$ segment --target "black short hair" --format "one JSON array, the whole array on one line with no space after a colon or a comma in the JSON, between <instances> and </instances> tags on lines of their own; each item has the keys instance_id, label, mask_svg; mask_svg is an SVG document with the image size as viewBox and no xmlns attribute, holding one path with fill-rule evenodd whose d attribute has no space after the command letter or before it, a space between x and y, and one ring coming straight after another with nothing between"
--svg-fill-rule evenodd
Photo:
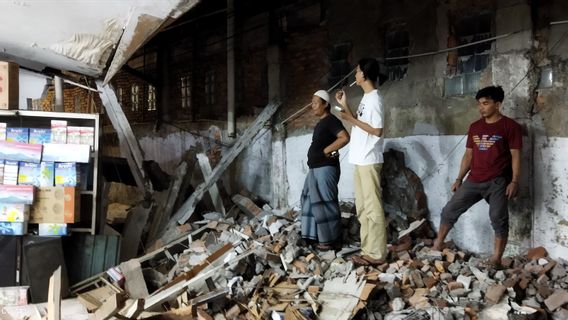
<instances>
[{"instance_id":1,"label":"black short hair","mask_svg":"<svg viewBox=\"0 0 568 320\"><path fill-rule=\"evenodd\" d=\"M326 105L325 110L330 111L331 109L331 104L322 98L318 96L317 96L322 103Z\"/></svg>"},{"instance_id":2,"label":"black short hair","mask_svg":"<svg viewBox=\"0 0 568 320\"><path fill-rule=\"evenodd\" d=\"M503 102L504 98L504 91L501 86L488 86L478 91L475 98L478 100L481 98L489 98L496 102Z\"/></svg>"},{"instance_id":3,"label":"black short hair","mask_svg":"<svg viewBox=\"0 0 568 320\"><path fill-rule=\"evenodd\" d=\"M372 58L364 58L360 60L359 60L358 64L360 69L361 69L366 80L369 80L373 82L376 82L379 75L379 65L376 59Z\"/></svg>"}]
</instances>

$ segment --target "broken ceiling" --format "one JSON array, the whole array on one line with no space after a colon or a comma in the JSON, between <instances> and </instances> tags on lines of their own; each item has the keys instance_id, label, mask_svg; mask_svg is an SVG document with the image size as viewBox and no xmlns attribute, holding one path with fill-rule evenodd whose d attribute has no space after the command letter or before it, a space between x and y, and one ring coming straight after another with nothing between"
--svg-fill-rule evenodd
<instances>
[{"instance_id":1,"label":"broken ceiling","mask_svg":"<svg viewBox=\"0 0 568 320\"><path fill-rule=\"evenodd\" d=\"M161 28L172 22L197 4L200 0L163 0L159 1L143 0L97 1L86 0L66 1L24 1L0 1L0 60L12 61L32 70L41 71L47 67L67 71L71 71L98 78L104 76L107 83L126 61Z\"/></svg>"}]
</instances>

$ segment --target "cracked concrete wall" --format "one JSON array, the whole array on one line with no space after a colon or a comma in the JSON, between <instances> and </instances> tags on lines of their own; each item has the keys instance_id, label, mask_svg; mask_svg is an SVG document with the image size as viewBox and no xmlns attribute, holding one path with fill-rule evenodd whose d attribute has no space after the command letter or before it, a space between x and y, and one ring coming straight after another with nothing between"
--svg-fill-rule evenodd
<instances>
[{"instance_id":1,"label":"cracked concrete wall","mask_svg":"<svg viewBox=\"0 0 568 320\"><path fill-rule=\"evenodd\" d=\"M455 1L426 3L412 8L409 2L373 4L365 8L368 13L374 13L382 18L371 18L364 28L359 25L344 29L342 23L362 14L355 9L352 14L341 10L341 4L335 9L341 12L338 19L330 15L330 36L335 42L353 41L352 64L363 56L383 56L381 35L375 36L374 43L369 45L367 36L349 36L365 30L382 30L382 23L399 19L406 20L411 39L410 54L432 51L445 48L448 35L448 12L474 12L479 9L494 12L493 35L514 34L493 42L489 65L482 73L479 87L495 84L503 86L506 96L502 113L520 122L524 129L523 143L521 188L519 196L510 203L510 242L507 248L507 253L519 253L532 246L545 246L553 257L566 257L568 252L568 167L563 150L568 146L568 128L565 124L566 93L568 44L563 38L568 30L568 25L552 26L541 46L550 46L558 42L550 57L555 79L553 89L537 89L540 69L534 67L540 62L535 60L532 19L535 13L528 1L519 0L462 3ZM458 172L461 158L465 148L465 137L469 124L479 118L473 95L444 97L444 77L446 66L446 53L411 59L404 80L387 82L380 90L385 104L386 149L393 148L404 152L408 166L422 179L427 196L431 222L438 227L441 209L451 196L450 186ZM450 234L450 238L463 248L480 253L490 253L493 245L493 233L488 216L488 205L481 201L463 216ZM307 172L306 155L312 134L291 132L286 142L289 189L288 202L298 206L303 180ZM353 201L352 166L343 158L348 152L348 146L342 150L340 189L340 200ZM555 13L560 21L568 12L568 5L554 4L546 11ZM349 88L348 93L350 105L355 105L362 96L360 88ZM420 19L411 19L417 16L429 17L428 24ZM534 100L537 90L540 104L535 107Z\"/></svg>"}]
</instances>

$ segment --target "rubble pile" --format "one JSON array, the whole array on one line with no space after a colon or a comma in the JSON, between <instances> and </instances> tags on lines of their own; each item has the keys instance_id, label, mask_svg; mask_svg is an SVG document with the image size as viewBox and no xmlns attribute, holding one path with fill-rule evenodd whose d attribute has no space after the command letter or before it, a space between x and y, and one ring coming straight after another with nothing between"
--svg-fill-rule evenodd
<instances>
[{"instance_id":1,"label":"rubble pile","mask_svg":"<svg viewBox=\"0 0 568 320\"><path fill-rule=\"evenodd\" d=\"M451 242L443 252L429 250L432 240L423 237L425 220L412 223L409 229L399 231L401 237L393 241L387 263L375 266L356 266L348 258L359 249L353 242L356 220L352 214L344 212L344 247L339 251L318 251L301 239L298 212L273 210L256 206L249 198L239 195L232 197L238 206L228 211L226 217L214 212L203 214L203 220L192 222L190 235L180 239L176 244L116 266L111 277L107 271L104 286L94 289L89 284L75 289L80 301L99 319L118 317L133 319L299 319L382 319L389 320L438 319L568 319L568 279L565 262L548 258L544 248L536 248L522 256L505 258L501 271L487 264L484 260L454 247ZM100 288L108 288L103 295Z\"/></svg>"}]
</instances>

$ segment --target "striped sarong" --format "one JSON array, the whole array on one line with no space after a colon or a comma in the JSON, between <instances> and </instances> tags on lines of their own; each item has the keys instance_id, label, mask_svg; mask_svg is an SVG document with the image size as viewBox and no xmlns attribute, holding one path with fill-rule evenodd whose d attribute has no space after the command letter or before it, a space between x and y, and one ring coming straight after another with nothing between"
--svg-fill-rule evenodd
<instances>
[{"instance_id":1,"label":"striped sarong","mask_svg":"<svg viewBox=\"0 0 568 320\"><path fill-rule=\"evenodd\" d=\"M340 174L340 168L332 166L321 167L310 169L306 178L301 196L302 215L301 216L301 232L303 238L308 239L315 240L322 244L331 243L341 237L341 216L338 201L338 185Z\"/></svg>"}]
</instances>

